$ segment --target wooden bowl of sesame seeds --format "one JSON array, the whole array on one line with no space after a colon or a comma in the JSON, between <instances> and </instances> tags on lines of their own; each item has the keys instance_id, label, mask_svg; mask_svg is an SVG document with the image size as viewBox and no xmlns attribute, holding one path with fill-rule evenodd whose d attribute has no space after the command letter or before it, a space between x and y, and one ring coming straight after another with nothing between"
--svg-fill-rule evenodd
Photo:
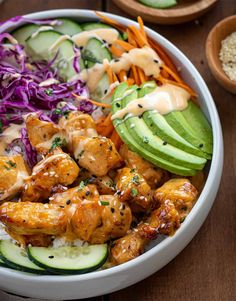
<instances>
[{"instance_id":1,"label":"wooden bowl of sesame seeds","mask_svg":"<svg viewBox=\"0 0 236 301\"><path fill-rule=\"evenodd\" d=\"M206 43L206 55L210 69L215 78L221 86L230 92L236 94L236 15L233 15L224 19L215 25L209 34ZM235 66L230 59L233 55L235 59Z\"/></svg>"}]
</instances>

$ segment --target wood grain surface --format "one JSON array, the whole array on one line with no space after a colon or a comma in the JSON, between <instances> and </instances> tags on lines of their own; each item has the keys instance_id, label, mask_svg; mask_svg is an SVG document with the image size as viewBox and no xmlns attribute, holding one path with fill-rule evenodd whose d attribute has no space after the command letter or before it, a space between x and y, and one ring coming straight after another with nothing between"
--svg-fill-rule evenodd
<instances>
[{"instance_id":1,"label":"wood grain surface","mask_svg":"<svg viewBox=\"0 0 236 301\"><path fill-rule=\"evenodd\" d=\"M150 277L128 288L107 296L91 299L95 301L103 300L110 301L190 301L232 301L236 299L236 188L236 97L221 88L211 74L207 65L204 51L207 34L214 25L223 18L236 13L236 0L220 0L210 12L199 20L187 24L171 26L160 26L148 25L170 40L186 54L199 71L205 80L213 96L219 112L223 129L225 148L225 158L224 169L221 186L215 203L204 225L192 241L174 260L161 270ZM119 15L128 16L114 5L110 0L105 1L89 0L6 0L0 7L0 20L19 14L55 8L85 8L105 10Z\"/></svg>"}]
</instances>

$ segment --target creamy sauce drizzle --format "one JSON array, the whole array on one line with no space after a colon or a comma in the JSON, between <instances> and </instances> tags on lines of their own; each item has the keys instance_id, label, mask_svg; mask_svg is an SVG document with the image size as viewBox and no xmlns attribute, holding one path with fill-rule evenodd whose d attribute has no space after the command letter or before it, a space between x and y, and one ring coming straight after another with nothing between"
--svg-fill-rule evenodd
<instances>
[{"instance_id":1,"label":"creamy sauce drizzle","mask_svg":"<svg viewBox=\"0 0 236 301\"><path fill-rule=\"evenodd\" d=\"M44 87L49 86L53 84L57 84L60 82L56 79L54 78L50 78L44 81L39 84L40 87Z\"/></svg>"},{"instance_id":2,"label":"creamy sauce drizzle","mask_svg":"<svg viewBox=\"0 0 236 301\"><path fill-rule=\"evenodd\" d=\"M146 46L142 48L137 48L133 49L126 53L124 53L117 61L116 59L109 62L107 59L104 59L103 64L97 63L91 68L83 70L77 77L81 79L86 82L90 92L93 92L96 88L99 81L102 77L108 66L110 66L113 72L117 74L122 70L128 71L132 65L139 67L143 70L146 76L158 77L160 73L160 68L163 63L157 54L149 47Z\"/></svg>"},{"instance_id":3,"label":"creamy sauce drizzle","mask_svg":"<svg viewBox=\"0 0 236 301\"><path fill-rule=\"evenodd\" d=\"M51 50L52 52L58 49L58 48L64 41L69 40L72 38L68 35L63 35L54 42L56 43L53 43L49 49L49 53Z\"/></svg>"},{"instance_id":4,"label":"creamy sauce drizzle","mask_svg":"<svg viewBox=\"0 0 236 301\"><path fill-rule=\"evenodd\" d=\"M128 113L130 117L133 116L138 116L149 110L154 110L163 115L164 115L176 110L181 111L185 109L188 105L188 101L190 98L190 94L184 89L180 87L173 85L169 84L165 84L158 87L152 92L148 94L141 98L136 99L127 104L127 106L113 114L112 119L113 120L117 118L122 119Z\"/></svg>"},{"instance_id":5,"label":"creamy sauce drizzle","mask_svg":"<svg viewBox=\"0 0 236 301\"><path fill-rule=\"evenodd\" d=\"M53 27L51 26L42 26L40 27L39 27L37 31L33 33L31 37L33 38L37 37L37 35L41 32L51 30L53 30Z\"/></svg>"},{"instance_id":6,"label":"creamy sauce drizzle","mask_svg":"<svg viewBox=\"0 0 236 301\"><path fill-rule=\"evenodd\" d=\"M87 43L89 39L93 38L97 38L97 39L106 41L107 44L111 44L116 40L118 39L119 33L116 29L108 28L99 28L97 29L96 29L88 31L84 31L80 33L74 35L72 38L76 45L80 47L84 47Z\"/></svg>"},{"instance_id":7,"label":"creamy sauce drizzle","mask_svg":"<svg viewBox=\"0 0 236 301\"><path fill-rule=\"evenodd\" d=\"M20 132L23 126L24 125L10 124L8 128L4 130L2 134L0 136L0 155L5 155L5 149L12 141L21 137L21 133Z\"/></svg>"}]
</instances>

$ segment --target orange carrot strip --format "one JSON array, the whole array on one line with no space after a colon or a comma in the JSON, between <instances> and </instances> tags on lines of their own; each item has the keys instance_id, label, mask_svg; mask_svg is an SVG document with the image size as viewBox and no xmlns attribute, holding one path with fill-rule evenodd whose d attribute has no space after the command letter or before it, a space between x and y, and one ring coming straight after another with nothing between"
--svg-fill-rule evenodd
<instances>
[{"instance_id":1,"label":"orange carrot strip","mask_svg":"<svg viewBox=\"0 0 236 301\"><path fill-rule=\"evenodd\" d=\"M132 65L131 68L133 75L135 84L139 85L140 83L137 70L136 66Z\"/></svg>"},{"instance_id":2,"label":"orange carrot strip","mask_svg":"<svg viewBox=\"0 0 236 301\"><path fill-rule=\"evenodd\" d=\"M125 52L120 49L114 46L114 44L112 44L112 47L111 45L110 50L114 56L119 57Z\"/></svg>"},{"instance_id":3,"label":"orange carrot strip","mask_svg":"<svg viewBox=\"0 0 236 301\"><path fill-rule=\"evenodd\" d=\"M181 82L179 83L183 82L181 78L167 66L165 65L162 66L162 67L164 70L165 71L170 75L171 75L171 77L177 82Z\"/></svg>"},{"instance_id":4,"label":"orange carrot strip","mask_svg":"<svg viewBox=\"0 0 236 301\"><path fill-rule=\"evenodd\" d=\"M106 67L106 71L108 75L110 84L112 84L114 82L113 79L113 72L110 66L111 65L107 65Z\"/></svg>"},{"instance_id":5,"label":"orange carrot strip","mask_svg":"<svg viewBox=\"0 0 236 301\"><path fill-rule=\"evenodd\" d=\"M97 125L96 128L98 134L102 136L109 137L112 133L114 129L113 125L112 124L108 126L105 126L101 124L102 125Z\"/></svg>"},{"instance_id":6,"label":"orange carrot strip","mask_svg":"<svg viewBox=\"0 0 236 301\"><path fill-rule=\"evenodd\" d=\"M121 70L118 74L119 81L122 82L127 80L127 75L125 70Z\"/></svg>"},{"instance_id":7,"label":"orange carrot strip","mask_svg":"<svg viewBox=\"0 0 236 301\"><path fill-rule=\"evenodd\" d=\"M145 38L147 41L147 36L144 28L144 24L142 19L139 15L137 18L137 22L138 21L140 27L140 31L141 33Z\"/></svg>"},{"instance_id":8,"label":"orange carrot strip","mask_svg":"<svg viewBox=\"0 0 236 301\"><path fill-rule=\"evenodd\" d=\"M122 141L120 137L117 133L115 129L114 129L110 138L111 140L114 144L117 150L118 149L119 149L122 143Z\"/></svg>"},{"instance_id":9,"label":"orange carrot strip","mask_svg":"<svg viewBox=\"0 0 236 301\"><path fill-rule=\"evenodd\" d=\"M135 48L135 47L130 44L127 42L121 40L117 40L113 43L117 44L123 48L124 50L129 51Z\"/></svg>"},{"instance_id":10,"label":"orange carrot strip","mask_svg":"<svg viewBox=\"0 0 236 301\"><path fill-rule=\"evenodd\" d=\"M117 82L118 80L118 79L115 73L113 71L113 82Z\"/></svg>"},{"instance_id":11,"label":"orange carrot strip","mask_svg":"<svg viewBox=\"0 0 236 301\"><path fill-rule=\"evenodd\" d=\"M146 80L145 75L143 70L139 68L137 68L137 70L139 78L141 84L145 82Z\"/></svg>"},{"instance_id":12,"label":"orange carrot strip","mask_svg":"<svg viewBox=\"0 0 236 301\"><path fill-rule=\"evenodd\" d=\"M128 28L127 27L128 42L133 46L137 48L137 44L134 36L132 31Z\"/></svg>"},{"instance_id":13,"label":"orange carrot strip","mask_svg":"<svg viewBox=\"0 0 236 301\"><path fill-rule=\"evenodd\" d=\"M134 83L134 79L132 78L128 78L127 81L126 81L129 86L133 85Z\"/></svg>"},{"instance_id":14,"label":"orange carrot strip","mask_svg":"<svg viewBox=\"0 0 236 301\"><path fill-rule=\"evenodd\" d=\"M86 98L88 101L97 106L108 108L111 108L111 104L102 103L89 99ZM74 93L71 94L76 98L80 100L85 98Z\"/></svg>"},{"instance_id":15,"label":"orange carrot strip","mask_svg":"<svg viewBox=\"0 0 236 301\"><path fill-rule=\"evenodd\" d=\"M145 45L149 45L147 40L146 39L140 32L136 27L131 25L131 26L128 27L132 30L132 31L135 37L137 43L139 47L144 47Z\"/></svg>"},{"instance_id":16,"label":"orange carrot strip","mask_svg":"<svg viewBox=\"0 0 236 301\"><path fill-rule=\"evenodd\" d=\"M95 11L96 15L100 17L104 23L110 24L111 25L121 31L125 31L126 27L125 26L120 24L116 21L106 16L105 16L101 13L97 11Z\"/></svg>"},{"instance_id":17,"label":"orange carrot strip","mask_svg":"<svg viewBox=\"0 0 236 301\"><path fill-rule=\"evenodd\" d=\"M105 120L104 121L104 125L107 125L112 124L112 120L111 119L112 115L111 111L107 116Z\"/></svg>"}]
</instances>

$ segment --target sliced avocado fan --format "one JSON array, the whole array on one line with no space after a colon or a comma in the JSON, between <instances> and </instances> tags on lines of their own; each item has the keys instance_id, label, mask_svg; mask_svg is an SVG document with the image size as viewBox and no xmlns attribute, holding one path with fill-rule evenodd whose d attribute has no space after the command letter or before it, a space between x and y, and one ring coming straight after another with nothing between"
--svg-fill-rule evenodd
<instances>
[{"instance_id":1,"label":"sliced avocado fan","mask_svg":"<svg viewBox=\"0 0 236 301\"><path fill-rule=\"evenodd\" d=\"M168 115L160 115L159 113L152 111L147 111L140 117L135 116L131 117L125 116L121 119L117 119L113 120L113 123L122 140L126 143L131 150L137 153L142 157L151 162L155 165L165 169L173 173L185 176L194 175L197 170L202 170L208 158L210 158L210 153L205 153L202 148L198 148L187 140L171 127L165 118ZM129 87L126 83L123 83L118 86L113 94L112 109L113 114L127 105L131 101L141 97L155 89L156 85L154 82L148 82L140 87L136 86ZM204 128L210 129L206 125L206 121L204 116L199 109L200 113L197 110L197 114L202 114L199 123L204 117ZM198 135L204 131L198 129L198 130ZM191 112L195 112L195 108L191 108ZM198 116L194 118L197 121Z\"/></svg>"}]
</instances>

